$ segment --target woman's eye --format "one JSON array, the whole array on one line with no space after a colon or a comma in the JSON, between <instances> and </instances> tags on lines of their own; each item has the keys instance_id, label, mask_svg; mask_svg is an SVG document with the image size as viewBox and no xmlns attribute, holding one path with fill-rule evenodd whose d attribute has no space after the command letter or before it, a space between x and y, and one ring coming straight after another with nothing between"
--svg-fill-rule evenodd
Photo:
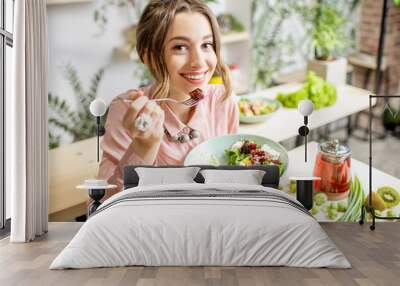
<instances>
[{"instance_id":1,"label":"woman's eye","mask_svg":"<svg viewBox=\"0 0 400 286\"><path fill-rule=\"evenodd\" d=\"M175 45L173 48L174 51L185 51L187 50L187 46L183 45Z\"/></svg>"},{"instance_id":2,"label":"woman's eye","mask_svg":"<svg viewBox=\"0 0 400 286\"><path fill-rule=\"evenodd\" d=\"M213 43L203 43L202 46L203 48L208 50L212 50L214 47Z\"/></svg>"}]
</instances>

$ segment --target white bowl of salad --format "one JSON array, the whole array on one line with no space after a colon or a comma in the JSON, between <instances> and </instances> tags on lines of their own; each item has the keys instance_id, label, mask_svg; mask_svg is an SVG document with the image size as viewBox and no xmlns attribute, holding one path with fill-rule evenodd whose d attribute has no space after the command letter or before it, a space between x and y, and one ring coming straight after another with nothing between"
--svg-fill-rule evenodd
<instances>
[{"instance_id":1,"label":"white bowl of salad","mask_svg":"<svg viewBox=\"0 0 400 286\"><path fill-rule=\"evenodd\" d=\"M270 99L264 96L260 95L251 95L247 96L240 96L238 103L239 110L240 114L240 123L257 123L266 121L269 117L275 113L282 106L279 101L274 99Z\"/></svg>"},{"instance_id":2,"label":"white bowl of salad","mask_svg":"<svg viewBox=\"0 0 400 286\"><path fill-rule=\"evenodd\" d=\"M240 165L244 166L261 165L277 165L280 170L280 176L284 173L288 165L288 155L286 149L278 143L265 137L255 135L239 134L235 134L233 135L226 135L212 138L198 145L190 151L184 161L184 165Z\"/></svg>"}]
</instances>

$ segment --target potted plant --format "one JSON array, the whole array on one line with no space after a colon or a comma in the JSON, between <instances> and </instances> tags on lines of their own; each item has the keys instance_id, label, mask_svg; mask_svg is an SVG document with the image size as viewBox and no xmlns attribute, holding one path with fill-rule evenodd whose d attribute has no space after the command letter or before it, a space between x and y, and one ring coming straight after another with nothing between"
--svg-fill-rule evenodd
<instances>
[{"instance_id":1,"label":"potted plant","mask_svg":"<svg viewBox=\"0 0 400 286\"><path fill-rule=\"evenodd\" d=\"M347 59L342 57L336 57L335 53L346 45L347 41L344 30L345 26L345 20L335 8L328 4L317 3L314 9L314 18L311 32L312 42L312 46L314 49L315 59L308 61L308 70L312 70L319 76L331 83L336 85L345 83L346 79Z\"/></svg>"},{"instance_id":2,"label":"potted plant","mask_svg":"<svg viewBox=\"0 0 400 286\"><path fill-rule=\"evenodd\" d=\"M392 131L392 132L396 130L397 126L400 126L400 110L397 110L392 107L388 104L385 107L384 111L382 114L382 119L383 125L387 131Z\"/></svg>"}]
</instances>

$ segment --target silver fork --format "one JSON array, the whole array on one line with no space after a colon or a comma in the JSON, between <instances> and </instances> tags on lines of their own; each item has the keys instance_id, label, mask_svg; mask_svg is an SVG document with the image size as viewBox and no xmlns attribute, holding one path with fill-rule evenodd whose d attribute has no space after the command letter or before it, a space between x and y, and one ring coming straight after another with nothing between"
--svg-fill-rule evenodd
<instances>
[{"instance_id":1,"label":"silver fork","mask_svg":"<svg viewBox=\"0 0 400 286\"><path fill-rule=\"evenodd\" d=\"M186 100L182 101L178 101L174 99L170 98L162 98L158 99L150 99L153 101L158 102L162 102L167 101L179 104L182 104L189 107L195 106L201 99L194 98L190 98ZM123 99L124 102L133 102L133 100L129 99Z\"/></svg>"},{"instance_id":2,"label":"silver fork","mask_svg":"<svg viewBox=\"0 0 400 286\"><path fill-rule=\"evenodd\" d=\"M190 97L189 99L182 101L178 101L174 99L170 98L164 98L156 99L152 99L152 101L159 102L168 101L179 104L182 104L189 107L195 106L196 104L204 98L204 95L201 89L198 88L189 93ZM126 102L131 102L134 100L126 99L122 99Z\"/></svg>"}]
</instances>

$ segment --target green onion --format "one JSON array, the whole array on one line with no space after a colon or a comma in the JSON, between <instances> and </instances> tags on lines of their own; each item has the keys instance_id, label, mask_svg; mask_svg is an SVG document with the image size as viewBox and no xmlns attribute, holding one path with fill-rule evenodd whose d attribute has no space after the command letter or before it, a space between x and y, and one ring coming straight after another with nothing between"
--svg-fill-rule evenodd
<instances>
[{"instance_id":1,"label":"green onion","mask_svg":"<svg viewBox=\"0 0 400 286\"><path fill-rule=\"evenodd\" d=\"M360 218L364 200L364 191L362 186L357 176L354 176L354 181L351 181L350 186L350 193L348 199L348 207L346 211L343 215L343 216L338 219L339 222L355 222L359 220Z\"/></svg>"}]
</instances>

